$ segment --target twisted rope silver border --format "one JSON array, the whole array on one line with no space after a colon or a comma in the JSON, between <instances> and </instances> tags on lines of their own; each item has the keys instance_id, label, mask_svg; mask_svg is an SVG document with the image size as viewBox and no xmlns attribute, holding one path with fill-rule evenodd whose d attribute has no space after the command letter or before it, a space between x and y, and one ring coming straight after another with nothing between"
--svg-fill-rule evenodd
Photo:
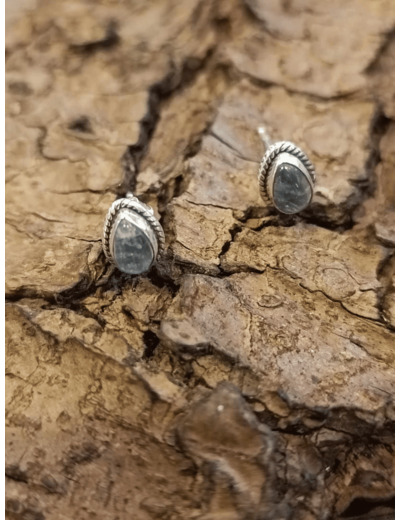
<instances>
[{"instance_id":1,"label":"twisted rope silver border","mask_svg":"<svg viewBox=\"0 0 400 520\"><path fill-rule=\"evenodd\" d=\"M112 227L119 210L125 208L130 209L144 218L148 223L154 232L155 232L158 246L158 251L156 260L158 260L163 252L165 247L165 237L163 229L159 222L149 210L145 208L144 204L134 198L123 198L114 201L108 210L103 229L103 235L102 244L104 253L107 259L110 263L115 264L113 257L110 250L110 236Z\"/></svg>"},{"instance_id":2,"label":"twisted rope silver border","mask_svg":"<svg viewBox=\"0 0 400 520\"><path fill-rule=\"evenodd\" d=\"M268 147L260 164L258 175L260 194L265 202L269 202L271 198L268 192L267 187L268 176L273 162L280 153L289 153L301 161L311 177L313 184L315 184L315 169L312 163L306 154L298 147L294 143L287 141L280 141L282 142L277 142Z\"/></svg>"}]
</instances>

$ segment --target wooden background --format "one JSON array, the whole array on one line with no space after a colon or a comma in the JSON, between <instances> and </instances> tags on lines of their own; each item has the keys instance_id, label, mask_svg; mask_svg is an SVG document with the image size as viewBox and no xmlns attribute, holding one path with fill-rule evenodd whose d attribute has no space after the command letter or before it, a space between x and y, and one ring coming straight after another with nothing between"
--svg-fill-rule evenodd
<instances>
[{"instance_id":1,"label":"wooden background","mask_svg":"<svg viewBox=\"0 0 400 520\"><path fill-rule=\"evenodd\" d=\"M6 350L7 386L6 507L9 520L181 520L393 519L394 197L394 3L390 0L227 0L89 1L23 0L7 3L6 74ZM101 250L102 225L110 203L129 189L154 207L166 232L167 254L147 276L133 279L109 268ZM274 140L291 139L309 154L317 169L317 185L313 205L299 217L283 217L260 201L256 174L264 150L255 129L264 123Z\"/></svg>"}]
</instances>

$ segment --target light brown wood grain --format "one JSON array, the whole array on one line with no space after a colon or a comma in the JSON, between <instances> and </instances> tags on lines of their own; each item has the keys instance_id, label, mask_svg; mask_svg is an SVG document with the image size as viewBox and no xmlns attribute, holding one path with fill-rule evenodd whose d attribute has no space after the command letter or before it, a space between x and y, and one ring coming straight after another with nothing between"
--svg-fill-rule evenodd
<instances>
[{"instance_id":1,"label":"light brown wood grain","mask_svg":"<svg viewBox=\"0 0 400 520\"><path fill-rule=\"evenodd\" d=\"M393 518L394 240L393 2L368 0L262 2L257 0L75 1L39 0L15 4L9 11L6 40L6 507L9 520L103 519L108 520L307 520ZM102 226L110 203L129 189L153 207L166 232L166 254L146 276L132 278L110 268L101 249ZM305 150L316 166L317 180L313 204L301 216L285 217L263 203L258 191L257 172L264 150L256 130L263 123L274 140L292 140Z\"/></svg>"}]
</instances>

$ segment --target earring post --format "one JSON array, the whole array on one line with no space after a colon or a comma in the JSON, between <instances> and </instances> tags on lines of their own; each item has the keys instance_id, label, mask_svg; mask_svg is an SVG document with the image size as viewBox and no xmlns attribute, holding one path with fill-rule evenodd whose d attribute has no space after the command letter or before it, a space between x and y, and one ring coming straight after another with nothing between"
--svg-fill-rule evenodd
<instances>
[{"instance_id":1,"label":"earring post","mask_svg":"<svg viewBox=\"0 0 400 520\"><path fill-rule=\"evenodd\" d=\"M263 143L264 143L265 149L268 149L273 143L265 127L266 126L259 126L258 129L258 133Z\"/></svg>"}]
</instances>

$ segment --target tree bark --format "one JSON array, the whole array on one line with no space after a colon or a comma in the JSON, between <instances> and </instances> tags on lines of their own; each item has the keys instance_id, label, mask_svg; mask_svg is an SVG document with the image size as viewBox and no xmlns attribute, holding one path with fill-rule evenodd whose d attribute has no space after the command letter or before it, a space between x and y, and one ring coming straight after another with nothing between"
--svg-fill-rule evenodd
<instances>
[{"instance_id":1,"label":"tree bark","mask_svg":"<svg viewBox=\"0 0 400 520\"><path fill-rule=\"evenodd\" d=\"M7 4L6 123L6 506L8 519L92 519L306 520L394 518L393 493L394 407L394 4L389 0L275 1L247 0L83 1L29 0ZM108 266L101 249L102 225L110 203L129 189L154 208L166 232L166 255L147 275L131 278ZM292 140L308 153L316 167L317 183L312 206L297 217L283 216L261 201L256 174L264 149L256 130L263 123L274 140Z\"/></svg>"}]
</instances>

